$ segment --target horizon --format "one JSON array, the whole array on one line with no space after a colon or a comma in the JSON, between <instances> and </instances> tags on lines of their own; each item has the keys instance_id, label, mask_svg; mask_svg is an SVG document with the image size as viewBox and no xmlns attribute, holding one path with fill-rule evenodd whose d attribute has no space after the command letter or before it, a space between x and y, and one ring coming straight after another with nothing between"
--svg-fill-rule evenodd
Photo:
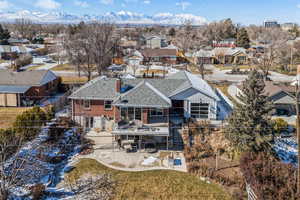
<instances>
[{"instance_id":1,"label":"horizon","mask_svg":"<svg viewBox=\"0 0 300 200\"><path fill-rule=\"evenodd\" d=\"M153 16L157 14L167 14L169 13L174 15L183 14L189 14L203 18L207 22L219 21L223 19L230 18L236 23L247 25L253 24L258 25L262 25L265 20L275 20L281 23L300 23L300 0L290 0L282 1L276 0L272 2L265 0L260 1L256 0L249 2L241 2L234 0L228 0L220 2L220 0L211 1L203 0L200 2L196 0L175 0L177 1L169 0L160 1L158 0L29 0L25 2L21 0L0 0L0 13L13 12L17 12L25 10L32 12L39 12L43 13L60 12L78 16L91 15L103 15L110 12L116 13L124 11L149 16Z\"/></svg>"}]
</instances>

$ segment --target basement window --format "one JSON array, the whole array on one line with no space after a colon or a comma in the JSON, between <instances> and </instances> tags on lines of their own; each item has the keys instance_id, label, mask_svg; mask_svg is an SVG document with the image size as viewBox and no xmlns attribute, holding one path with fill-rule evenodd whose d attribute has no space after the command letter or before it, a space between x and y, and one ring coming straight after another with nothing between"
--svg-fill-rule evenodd
<instances>
[{"instance_id":1,"label":"basement window","mask_svg":"<svg viewBox=\"0 0 300 200\"><path fill-rule=\"evenodd\" d=\"M105 110L112 110L112 101L104 101L104 106Z\"/></svg>"}]
</instances>

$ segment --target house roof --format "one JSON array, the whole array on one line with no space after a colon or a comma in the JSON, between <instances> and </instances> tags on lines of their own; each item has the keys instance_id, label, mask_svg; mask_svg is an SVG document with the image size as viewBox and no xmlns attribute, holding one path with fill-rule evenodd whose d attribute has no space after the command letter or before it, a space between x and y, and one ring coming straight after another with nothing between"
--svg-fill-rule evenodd
<instances>
[{"instance_id":1,"label":"house roof","mask_svg":"<svg viewBox=\"0 0 300 200\"><path fill-rule=\"evenodd\" d=\"M153 107L153 106L160 107L169 107L171 97L189 88L193 88L204 94L209 97L218 101L219 99L210 86L203 80L199 77L191 74L188 72L179 72L165 79L125 79L127 78L121 80L121 93L117 92L115 88L117 78L110 78L100 77L93 80L83 86L73 93L70 97L72 99L96 99L103 100L107 99L114 100L116 105L124 105L124 98L127 106L132 105L144 106Z\"/></svg>"},{"instance_id":2,"label":"house roof","mask_svg":"<svg viewBox=\"0 0 300 200\"><path fill-rule=\"evenodd\" d=\"M40 86L45 84L56 79L57 79L57 77L52 71L48 70L38 70L28 71L18 72L14 72L7 70L0 70L0 85L3 86Z\"/></svg>"},{"instance_id":3,"label":"house roof","mask_svg":"<svg viewBox=\"0 0 300 200\"><path fill-rule=\"evenodd\" d=\"M294 88L291 86L289 86L281 84L275 84L271 81L265 81L265 85L264 92L263 94L269 97L271 97L281 92L286 92L284 93L290 94L294 93ZM243 89L243 85L241 84L240 83L237 87L241 90Z\"/></svg>"},{"instance_id":4,"label":"house roof","mask_svg":"<svg viewBox=\"0 0 300 200\"><path fill-rule=\"evenodd\" d=\"M144 49L142 50L141 51L141 52L144 57L164 57L173 56L177 56L177 50L175 49Z\"/></svg>"},{"instance_id":5,"label":"house roof","mask_svg":"<svg viewBox=\"0 0 300 200\"><path fill-rule=\"evenodd\" d=\"M115 91L115 87L117 79L115 78L108 78L101 76L89 82L74 92L70 97L70 98L75 99L101 99L105 100L106 99L113 100L117 98L120 94Z\"/></svg>"},{"instance_id":6,"label":"house roof","mask_svg":"<svg viewBox=\"0 0 300 200\"><path fill-rule=\"evenodd\" d=\"M32 87L30 86L20 86L4 85L0 85L0 93L7 93L18 94L22 94L29 90Z\"/></svg>"},{"instance_id":7,"label":"house roof","mask_svg":"<svg viewBox=\"0 0 300 200\"><path fill-rule=\"evenodd\" d=\"M187 80L187 82L186 82L176 89L172 94L172 96L177 94L187 89L192 88L193 88L218 101L219 99L219 98L208 83L199 77L190 73L186 71L181 71L168 77L168 79L172 79Z\"/></svg>"},{"instance_id":8,"label":"house roof","mask_svg":"<svg viewBox=\"0 0 300 200\"><path fill-rule=\"evenodd\" d=\"M219 47L212 50L213 55L215 55L215 56L219 54L229 55L231 56L235 55L239 53L243 53L246 54L246 49L242 48L227 48Z\"/></svg>"},{"instance_id":9,"label":"house roof","mask_svg":"<svg viewBox=\"0 0 300 200\"><path fill-rule=\"evenodd\" d=\"M114 105L121 106L131 106L150 107L162 107L167 108L171 107L171 100L166 96L145 80L143 80L134 88L128 92L120 96L114 103Z\"/></svg>"}]
</instances>

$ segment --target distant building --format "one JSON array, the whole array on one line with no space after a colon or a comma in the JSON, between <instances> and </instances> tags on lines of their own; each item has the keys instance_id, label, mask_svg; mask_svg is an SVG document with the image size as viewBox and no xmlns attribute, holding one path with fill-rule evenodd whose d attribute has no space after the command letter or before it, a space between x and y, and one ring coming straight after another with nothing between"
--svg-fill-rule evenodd
<instances>
[{"instance_id":1,"label":"distant building","mask_svg":"<svg viewBox=\"0 0 300 200\"><path fill-rule=\"evenodd\" d=\"M232 48L236 47L236 39L234 38L229 38L224 40L218 41L213 41L213 45L211 46L216 47L227 47Z\"/></svg>"},{"instance_id":2,"label":"distant building","mask_svg":"<svg viewBox=\"0 0 300 200\"><path fill-rule=\"evenodd\" d=\"M285 24L281 24L281 26L282 30L287 31L291 30L295 27L297 27L297 24L295 23L283 23Z\"/></svg>"},{"instance_id":3,"label":"distant building","mask_svg":"<svg viewBox=\"0 0 300 200\"><path fill-rule=\"evenodd\" d=\"M158 49L161 48L166 47L168 46L166 38L161 36L151 36L147 37L143 37L142 40L143 40L142 44L144 44L146 48L154 49Z\"/></svg>"},{"instance_id":4,"label":"distant building","mask_svg":"<svg viewBox=\"0 0 300 200\"><path fill-rule=\"evenodd\" d=\"M267 28L271 28L280 27L280 24L276 21L265 21L264 23L264 27Z\"/></svg>"}]
</instances>

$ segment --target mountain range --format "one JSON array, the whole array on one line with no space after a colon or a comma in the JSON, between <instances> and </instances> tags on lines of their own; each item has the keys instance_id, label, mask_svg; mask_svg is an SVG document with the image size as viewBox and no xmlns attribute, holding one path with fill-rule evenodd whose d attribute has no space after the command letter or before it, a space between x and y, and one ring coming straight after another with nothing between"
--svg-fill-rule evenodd
<instances>
[{"instance_id":1,"label":"mountain range","mask_svg":"<svg viewBox=\"0 0 300 200\"><path fill-rule=\"evenodd\" d=\"M187 21L194 25L202 25L208 22L204 17L188 14L183 14L161 13L153 15L148 15L126 11L112 12L96 15L91 15L87 14L80 16L67 13L63 12L39 12L35 11L21 10L23 11L9 12L0 12L0 21L5 22L12 22L19 18L29 19L37 23L77 23L81 21L92 21L96 20L109 21L113 22L117 24L148 24L171 25L179 25L184 23Z\"/></svg>"}]
</instances>

